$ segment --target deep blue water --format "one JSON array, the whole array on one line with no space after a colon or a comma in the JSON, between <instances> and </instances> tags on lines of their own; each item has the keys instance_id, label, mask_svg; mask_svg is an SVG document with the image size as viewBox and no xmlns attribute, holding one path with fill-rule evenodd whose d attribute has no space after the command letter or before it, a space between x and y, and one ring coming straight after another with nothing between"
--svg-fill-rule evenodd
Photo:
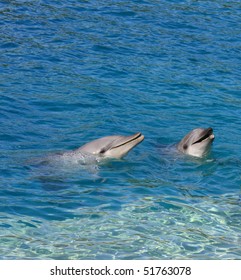
<instances>
[{"instance_id":1,"label":"deep blue water","mask_svg":"<svg viewBox=\"0 0 241 280\"><path fill-rule=\"evenodd\" d=\"M241 140L240 119L241 111L241 1L156 1L102 1L98 0L82 1L19 1L0 1L0 174L1 178L0 195L0 259L241 259L241 191ZM140 131L145 135L145 140L121 160L115 160L98 164L91 160L83 164L62 164L51 166L37 163L39 159L56 152L74 149L91 140L108 135L128 135ZM197 159L164 152L162 147L176 143L187 133L195 127L213 127L215 135L212 151L207 158Z\"/></svg>"}]
</instances>

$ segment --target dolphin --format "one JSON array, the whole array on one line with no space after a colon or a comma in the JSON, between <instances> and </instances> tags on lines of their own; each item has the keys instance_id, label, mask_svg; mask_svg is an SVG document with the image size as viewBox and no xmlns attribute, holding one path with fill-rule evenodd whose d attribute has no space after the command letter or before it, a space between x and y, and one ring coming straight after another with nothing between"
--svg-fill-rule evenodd
<instances>
[{"instance_id":1,"label":"dolphin","mask_svg":"<svg viewBox=\"0 0 241 280\"><path fill-rule=\"evenodd\" d=\"M198 128L194 129L185 136L177 145L177 149L182 153L197 157L202 157L206 155L210 149L212 143L215 137L213 133L213 129L210 127L208 128Z\"/></svg>"},{"instance_id":2,"label":"dolphin","mask_svg":"<svg viewBox=\"0 0 241 280\"><path fill-rule=\"evenodd\" d=\"M119 159L123 157L133 148L144 140L144 136L140 133L136 133L136 134L129 136L119 136L121 135L108 136L98 139L88 143L73 151L69 152L65 152L64 155L69 156L77 157L80 156L80 157L84 154L89 154L103 158L112 158Z\"/></svg>"}]
</instances>

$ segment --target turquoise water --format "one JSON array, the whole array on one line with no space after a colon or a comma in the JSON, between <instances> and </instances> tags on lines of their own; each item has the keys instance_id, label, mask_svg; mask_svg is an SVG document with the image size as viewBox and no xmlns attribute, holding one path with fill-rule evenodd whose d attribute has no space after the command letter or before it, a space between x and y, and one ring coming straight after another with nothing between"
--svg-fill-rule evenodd
<instances>
[{"instance_id":1,"label":"turquoise water","mask_svg":"<svg viewBox=\"0 0 241 280\"><path fill-rule=\"evenodd\" d=\"M0 173L1 177L0 198L0 259L241 259L241 194L240 190L241 146L240 118L241 114L241 1L156 1L101 1L97 0L83 1L19 1L0 1L0 91ZM100 163L91 158L83 164L58 164L48 165L39 163L39 159L56 152L74 149L89 141L103 136L117 134L128 135L139 131L145 135L145 140L128 154L124 159ZM213 127L216 137L210 155L203 160L167 153L163 147L177 142L192 129L197 127Z\"/></svg>"}]
</instances>

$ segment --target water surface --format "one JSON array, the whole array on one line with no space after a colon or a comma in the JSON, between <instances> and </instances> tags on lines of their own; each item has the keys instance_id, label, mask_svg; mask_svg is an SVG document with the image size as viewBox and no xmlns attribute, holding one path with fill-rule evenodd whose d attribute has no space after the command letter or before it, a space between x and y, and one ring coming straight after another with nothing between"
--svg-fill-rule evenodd
<instances>
[{"instance_id":1,"label":"water surface","mask_svg":"<svg viewBox=\"0 0 241 280\"><path fill-rule=\"evenodd\" d=\"M241 259L241 219L240 178L241 159L240 126L241 104L240 100L241 82L240 64L241 60L241 6L239 1L134 1L68 1L64 4L57 1L0 1L0 72L0 173L1 177L0 196L0 255L2 259ZM41 159L53 153L77 148L87 142L103 136L117 134L128 135L140 131L145 135L145 140L123 159L99 163L92 158L83 164L41 164ZM210 156L201 160L164 152L162 146L175 144L187 133L195 127L213 127L216 138Z\"/></svg>"}]
</instances>

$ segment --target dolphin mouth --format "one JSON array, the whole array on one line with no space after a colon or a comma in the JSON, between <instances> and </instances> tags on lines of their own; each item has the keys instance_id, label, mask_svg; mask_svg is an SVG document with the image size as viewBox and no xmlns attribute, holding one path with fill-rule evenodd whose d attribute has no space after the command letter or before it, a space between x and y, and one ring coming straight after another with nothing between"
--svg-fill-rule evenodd
<instances>
[{"instance_id":1,"label":"dolphin mouth","mask_svg":"<svg viewBox=\"0 0 241 280\"><path fill-rule=\"evenodd\" d=\"M211 139L213 142L214 137L213 130L212 128L207 128L207 129L202 132L204 133L202 133L200 138L196 141L193 143L192 144L192 145L203 142L204 141L208 139Z\"/></svg>"},{"instance_id":2,"label":"dolphin mouth","mask_svg":"<svg viewBox=\"0 0 241 280\"><path fill-rule=\"evenodd\" d=\"M126 145L132 142L135 142L135 145L134 146L138 144L144 140L144 135L141 134L141 133L138 133L134 134L135 135L129 137L127 140L120 144L112 147L111 148L110 150L118 148Z\"/></svg>"}]
</instances>

